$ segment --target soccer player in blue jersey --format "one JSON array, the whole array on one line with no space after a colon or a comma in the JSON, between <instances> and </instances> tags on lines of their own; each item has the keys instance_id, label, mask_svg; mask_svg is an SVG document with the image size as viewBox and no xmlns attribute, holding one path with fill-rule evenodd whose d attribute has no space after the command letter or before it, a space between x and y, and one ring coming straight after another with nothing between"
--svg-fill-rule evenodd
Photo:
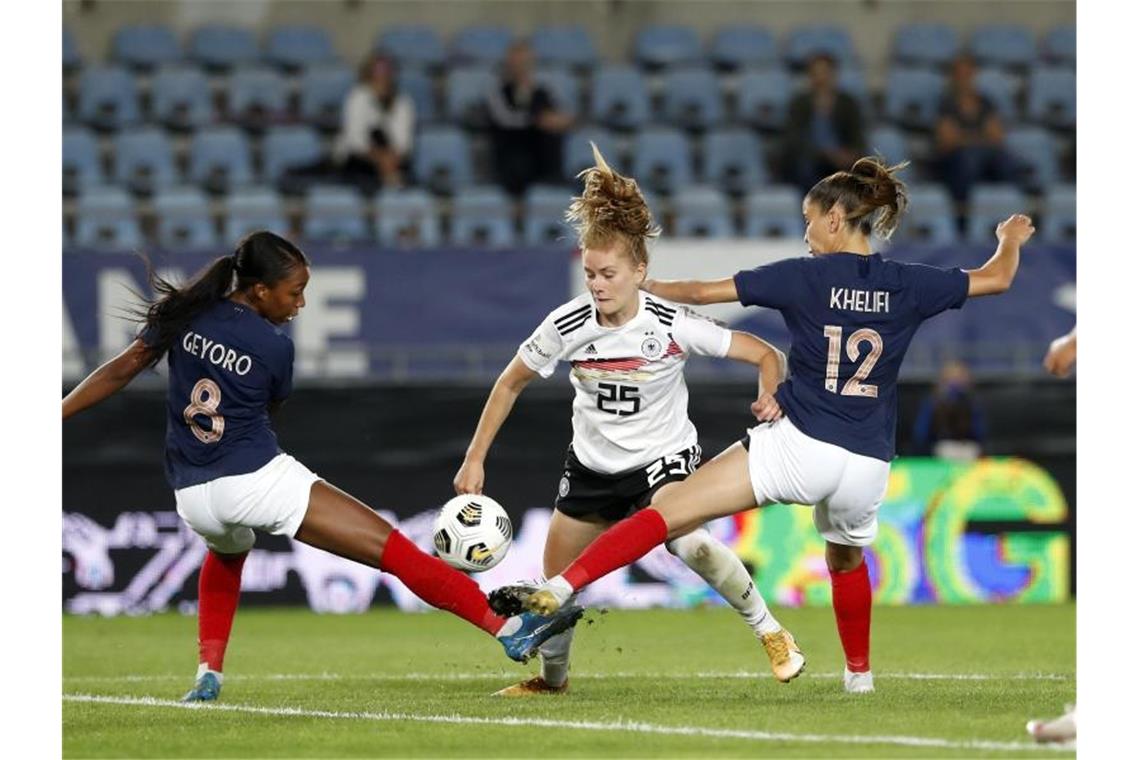
<instances>
[{"instance_id":1,"label":"soccer player in blue jersey","mask_svg":"<svg viewBox=\"0 0 1140 760\"><path fill-rule=\"evenodd\" d=\"M848 171L837 172L818 182L802 201L810 256L784 260L717 281L646 282L645 288L655 295L686 304L733 302L779 309L792 335L788 377L771 396L764 396L751 405L758 419L770 419L777 410L784 416L750 429L747 436L666 493L650 507L621 522L599 537L562 573L523 600L528 609L549 613L559 608L575 590L640 557L657 545L709 520L775 502L813 505L815 525L826 541L826 560L832 578L833 606L846 658L844 688L855 693L874 690L869 658L871 587L862 551L877 535L876 513L886 491L896 429L896 380L905 352L920 323L943 311L962 307L967 298L1002 293L1010 287L1018 267L1021 246L1035 232L1030 218L1015 214L997 226L997 252L980 268L966 271L891 261L872 251L871 235L889 239L906 207L906 190L896 174L903 165L888 167L875 158L862 158Z\"/></svg>"},{"instance_id":2,"label":"soccer player in blue jersey","mask_svg":"<svg viewBox=\"0 0 1140 760\"><path fill-rule=\"evenodd\" d=\"M311 275L306 255L286 239L262 230L243 239L232 256L221 257L188 284L178 287L151 274L156 297L139 314L144 330L122 353L93 372L62 400L64 419L107 398L166 355L169 369L165 457L167 478L174 491L178 514L205 540L208 550L199 578L199 665L195 686L183 699L190 701L216 700L221 687L223 660L238 602L242 565L254 542L254 529L289 537L394 575L425 602L455 614L499 639L510 658L525 662L545 640L573 626L582 612L579 608L548 618L527 614L506 619L494 613L474 580L423 552L366 505L328 483L279 448L269 417L291 392L294 349L292 341L280 328L305 306L304 291Z\"/></svg>"}]
</instances>

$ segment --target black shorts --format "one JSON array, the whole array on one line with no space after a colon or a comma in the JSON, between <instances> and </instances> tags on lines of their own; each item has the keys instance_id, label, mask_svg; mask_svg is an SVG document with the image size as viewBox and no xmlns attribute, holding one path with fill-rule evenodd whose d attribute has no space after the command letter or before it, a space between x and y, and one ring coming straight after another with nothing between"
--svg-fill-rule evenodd
<instances>
[{"instance_id":1,"label":"black shorts","mask_svg":"<svg viewBox=\"0 0 1140 760\"><path fill-rule=\"evenodd\" d=\"M626 472L609 475L595 472L583 466L570 446L568 451L555 505L556 510L568 516L578 518L596 517L609 522L616 522L649 505L655 492L667 483L683 480L701 464L701 449L698 444L676 453L664 456L646 465Z\"/></svg>"}]
</instances>

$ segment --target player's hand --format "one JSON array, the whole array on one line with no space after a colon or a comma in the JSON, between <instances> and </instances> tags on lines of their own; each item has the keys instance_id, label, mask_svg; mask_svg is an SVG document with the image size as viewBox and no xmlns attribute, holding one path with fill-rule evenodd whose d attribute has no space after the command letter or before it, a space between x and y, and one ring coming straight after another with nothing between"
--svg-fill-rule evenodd
<instances>
[{"instance_id":1,"label":"player's hand","mask_svg":"<svg viewBox=\"0 0 1140 760\"><path fill-rule=\"evenodd\" d=\"M484 479L484 469L482 463L465 459L463 464L454 479L453 484L456 494L482 494Z\"/></svg>"},{"instance_id":2,"label":"player's hand","mask_svg":"<svg viewBox=\"0 0 1140 760\"><path fill-rule=\"evenodd\" d=\"M751 411L759 422L766 422L778 420L783 416L783 411L773 395L765 393L759 398L751 404Z\"/></svg>"},{"instance_id":3,"label":"player's hand","mask_svg":"<svg viewBox=\"0 0 1140 760\"><path fill-rule=\"evenodd\" d=\"M1076 341L1074 335L1066 335L1053 340L1043 362L1044 368L1051 374L1057 377L1067 377L1076 361Z\"/></svg>"},{"instance_id":4,"label":"player's hand","mask_svg":"<svg viewBox=\"0 0 1140 760\"><path fill-rule=\"evenodd\" d=\"M1009 241L1021 245L1028 241L1035 231L1031 218L1022 214L1014 214L998 225L996 229L996 235L999 241Z\"/></svg>"}]
</instances>

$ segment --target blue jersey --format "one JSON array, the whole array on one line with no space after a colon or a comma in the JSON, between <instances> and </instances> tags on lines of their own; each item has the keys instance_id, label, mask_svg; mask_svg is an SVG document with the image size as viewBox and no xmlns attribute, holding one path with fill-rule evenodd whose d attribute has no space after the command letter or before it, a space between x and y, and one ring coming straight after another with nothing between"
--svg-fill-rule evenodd
<instances>
[{"instance_id":1,"label":"blue jersey","mask_svg":"<svg viewBox=\"0 0 1140 760\"><path fill-rule=\"evenodd\" d=\"M227 476L249 473L261 468L280 452L269 418L269 403L282 400L291 392L294 349L290 337L247 306L223 299L199 314L171 347L168 354L169 380L167 398L166 471L168 481L175 490ZM148 342L149 332L143 331L142 340Z\"/></svg>"},{"instance_id":2,"label":"blue jersey","mask_svg":"<svg viewBox=\"0 0 1140 760\"><path fill-rule=\"evenodd\" d=\"M775 397L791 422L805 434L855 453L889 461L895 456L896 388L898 373L907 348L921 322L945 310L962 306L968 295L968 276L964 271L884 260L879 254L835 253L811 257L789 259L736 274L734 279L741 304L779 309L792 336L788 379L779 386Z\"/></svg>"}]
</instances>

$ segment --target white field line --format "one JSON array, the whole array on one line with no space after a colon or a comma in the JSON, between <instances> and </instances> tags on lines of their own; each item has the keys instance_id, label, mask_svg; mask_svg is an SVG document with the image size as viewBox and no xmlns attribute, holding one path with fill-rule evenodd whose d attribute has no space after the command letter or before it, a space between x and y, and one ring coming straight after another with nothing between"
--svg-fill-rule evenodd
<instances>
[{"instance_id":1,"label":"white field line","mask_svg":"<svg viewBox=\"0 0 1140 760\"><path fill-rule=\"evenodd\" d=\"M1017 751L1049 749L1065 749L1021 742L1007 742L976 740L961 741L940 738L898 735L847 735L807 734L690 726L659 725L634 721L577 721L530 718L491 717L380 712L347 712L219 703L188 703L144 697L120 697L84 694L63 694L64 701L90 703L298 717L389 722L411 722L462 725L483 725L513 727L537 727L604 732L617 732L743 740L762 742L785 742L884 745L962 750L1003 751Z\"/></svg>"}]
</instances>

